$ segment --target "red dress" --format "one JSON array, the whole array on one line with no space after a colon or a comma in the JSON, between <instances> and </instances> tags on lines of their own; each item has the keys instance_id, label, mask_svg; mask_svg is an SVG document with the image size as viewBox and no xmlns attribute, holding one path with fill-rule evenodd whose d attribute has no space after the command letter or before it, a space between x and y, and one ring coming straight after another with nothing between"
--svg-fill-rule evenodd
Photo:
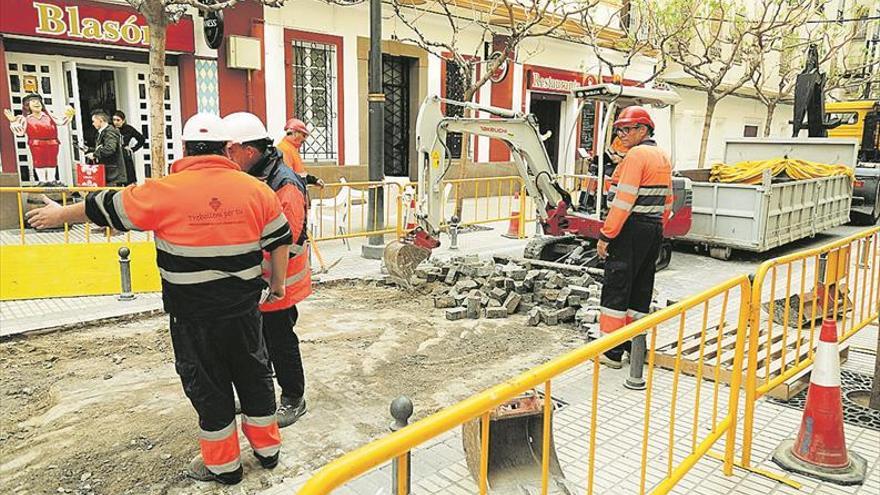
<instances>
[{"instance_id":1,"label":"red dress","mask_svg":"<svg viewBox=\"0 0 880 495\"><path fill-rule=\"evenodd\" d=\"M33 114L26 116L26 132L28 140L28 144L33 162L34 168L50 168L57 167L57 160L59 148L58 132L56 123L52 117L44 111L38 119Z\"/></svg>"}]
</instances>

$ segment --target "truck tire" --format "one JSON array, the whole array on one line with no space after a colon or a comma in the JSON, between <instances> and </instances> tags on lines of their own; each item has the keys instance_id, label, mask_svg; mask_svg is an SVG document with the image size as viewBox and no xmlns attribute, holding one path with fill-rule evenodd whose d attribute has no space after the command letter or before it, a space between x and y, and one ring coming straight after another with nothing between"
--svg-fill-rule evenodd
<instances>
[{"instance_id":1,"label":"truck tire","mask_svg":"<svg viewBox=\"0 0 880 495\"><path fill-rule=\"evenodd\" d=\"M724 261L726 261L730 259L732 255L732 248L729 247L711 246L709 248L709 253L710 257Z\"/></svg>"}]
</instances>

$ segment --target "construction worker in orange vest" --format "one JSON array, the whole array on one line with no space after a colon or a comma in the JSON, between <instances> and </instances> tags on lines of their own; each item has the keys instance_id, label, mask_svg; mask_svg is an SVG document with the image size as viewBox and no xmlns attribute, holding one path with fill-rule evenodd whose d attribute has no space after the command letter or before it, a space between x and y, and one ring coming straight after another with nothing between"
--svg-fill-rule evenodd
<instances>
[{"instance_id":1,"label":"construction worker in orange vest","mask_svg":"<svg viewBox=\"0 0 880 495\"><path fill-rule=\"evenodd\" d=\"M62 207L46 199L47 206L27 213L32 225L42 228L87 221L121 230L154 230L165 311L169 313L176 368L185 391L199 416L201 453L191 461L188 475L198 480L232 484L240 482L243 474L235 415L233 386L241 399L243 432L263 468L272 469L278 464L281 438L276 418L275 396L258 306L261 301L284 301L291 232L279 201L272 190L224 156L228 135L219 116L198 113L187 121L182 132L186 156L172 164L170 175L118 191L91 192L83 203ZM270 253L271 272L268 286L262 275L263 252Z\"/></svg>"},{"instance_id":2,"label":"construction worker in orange vest","mask_svg":"<svg viewBox=\"0 0 880 495\"><path fill-rule=\"evenodd\" d=\"M301 120L296 118L292 118L287 121L284 129L285 133L284 137L277 143L276 147L282 154L284 163L295 172L305 179L307 185L316 185L323 188L324 184L322 180L315 176L307 173L299 151L305 141L310 135L307 125Z\"/></svg>"},{"instance_id":3,"label":"construction worker in orange vest","mask_svg":"<svg viewBox=\"0 0 880 495\"><path fill-rule=\"evenodd\" d=\"M223 121L231 135L227 153L244 171L266 183L277 194L290 226L294 242L291 247L286 276L286 290L284 298L260 305L263 318L262 328L271 362L281 389L280 407L277 412L279 427L283 428L296 422L306 411L306 402L304 398L304 373L298 338L294 330L298 317L297 304L311 294L311 275L308 253L305 246L307 238L307 214L306 187L304 179L284 164L281 154L272 145L266 128L257 116L247 112L237 112L224 117ZM264 271L264 276L268 276L268 271Z\"/></svg>"},{"instance_id":4,"label":"construction worker in orange vest","mask_svg":"<svg viewBox=\"0 0 880 495\"><path fill-rule=\"evenodd\" d=\"M659 253L663 235L663 227L668 219L672 208L672 166L666 153L659 149L652 138L655 126L647 111L639 106L631 106L622 110L613 125L622 145L629 150L612 175L609 196L610 207L602 228L597 246L598 255L605 260L605 274L601 297L600 330L603 334L611 333L631 322L647 315L652 302L655 276L655 263ZM602 362L612 368L622 368L623 353L630 351L630 343L626 342L604 353Z\"/></svg>"}]
</instances>

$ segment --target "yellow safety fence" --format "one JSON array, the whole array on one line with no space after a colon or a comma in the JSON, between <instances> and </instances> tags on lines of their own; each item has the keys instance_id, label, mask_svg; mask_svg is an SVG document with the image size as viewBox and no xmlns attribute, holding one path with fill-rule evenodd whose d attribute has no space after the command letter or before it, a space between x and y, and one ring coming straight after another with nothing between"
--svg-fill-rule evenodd
<instances>
[{"instance_id":1,"label":"yellow safety fence","mask_svg":"<svg viewBox=\"0 0 880 495\"><path fill-rule=\"evenodd\" d=\"M843 343L880 316L880 259L878 255L879 227L874 227L840 240L815 248L768 260L760 265L753 280L749 337L747 347L748 362L745 383L745 412L742 462L747 468L750 464L755 405L758 398L771 393L778 387L785 388L790 380L806 373L812 365L822 319L831 318L838 321L839 340Z\"/></svg>"},{"instance_id":2,"label":"yellow safety fence","mask_svg":"<svg viewBox=\"0 0 880 495\"><path fill-rule=\"evenodd\" d=\"M575 457L581 464L569 471L567 480L585 489L586 493L668 493L682 478L721 438L725 438L724 473L731 475L734 462L738 398L744 363L743 351L748 321L750 285L747 276L740 276L652 314L602 338L447 408L343 456L325 466L306 482L300 493L306 495L326 494L365 473L390 461L397 464L399 494L404 495L409 484L408 453L428 441L465 423L480 421L480 467L474 487L483 495L489 490L490 417L495 408L525 392L537 388L550 398L555 380L561 380L563 386L573 380L591 384L581 405L555 412L552 424L570 423L583 437L567 442L566 449L577 443L584 451ZM613 400L599 398L601 369L598 358L602 353L640 334L647 334L648 356L644 397L639 397L638 416L621 415ZM684 378L682 353L674 355L672 370L662 370L655 361L661 347L671 343L684 344L685 335L698 338L700 356L716 355L715 366L699 367L696 378ZM544 400L540 492L546 494L551 483L550 465L553 401ZM734 365L728 374L729 387L721 388L721 352L713 346L730 327L737 336ZM640 455L637 460L620 454L621 437L640 437ZM606 473L597 480L596 470L612 467L614 473L627 473L612 481ZM714 383L703 380L714 376Z\"/></svg>"},{"instance_id":3,"label":"yellow safety fence","mask_svg":"<svg viewBox=\"0 0 880 495\"><path fill-rule=\"evenodd\" d=\"M4 223L14 221L17 228L0 231L0 300L28 299L35 298L115 294L121 291L118 249L124 246L130 249L132 292L154 292L161 289L161 283L155 261L155 247L150 233L131 232L123 234L89 224L65 225L61 229L38 233L27 229L24 214L26 208L41 206L43 193L63 205L82 200L90 192L113 188L72 187L68 188L0 187L4 208ZM10 206L16 216L9 219L7 210Z\"/></svg>"}]
</instances>

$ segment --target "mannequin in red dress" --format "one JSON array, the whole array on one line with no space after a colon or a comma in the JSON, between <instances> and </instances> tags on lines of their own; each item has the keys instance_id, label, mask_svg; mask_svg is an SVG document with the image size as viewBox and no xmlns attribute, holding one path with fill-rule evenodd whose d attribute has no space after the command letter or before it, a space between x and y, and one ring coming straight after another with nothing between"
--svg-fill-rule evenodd
<instances>
[{"instance_id":1,"label":"mannequin in red dress","mask_svg":"<svg viewBox=\"0 0 880 495\"><path fill-rule=\"evenodd\" d=\"M45 109L42 97L36 94L28 94L22 101L23 112L21 116L16 116L7 109L4 113L10 122L10 127L15 135L21 137L27 136L27 140L34 168L39 184L55 182L57 174L59 142L58 137L58 125L68 125L75 110L71 107L67 108L63 117L59 118L52 115Z\"/></svg>"}]
</instances>

